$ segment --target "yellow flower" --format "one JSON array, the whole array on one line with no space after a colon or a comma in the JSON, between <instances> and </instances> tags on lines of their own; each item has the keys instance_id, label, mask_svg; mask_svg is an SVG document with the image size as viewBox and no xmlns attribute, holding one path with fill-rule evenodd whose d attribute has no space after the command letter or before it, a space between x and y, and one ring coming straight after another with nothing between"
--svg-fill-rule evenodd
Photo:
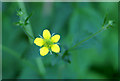
<instances>
[{"instance_id":1,"label":"yellow flower","mask_svg":"<svg viewBox=\"0 0 120 81\"><path fill-rule=\"evenodd\" d=\"M35 39L34 42L36 45L41 47L40 52L41 56L43 56L47 55L49 51L54 51L52 52L59 53L60 52L60 48L58 44L56 43L59 41L60 37L60 35L56 34L58 35L51 36L50 32L48 31L50 30L45 29L43 32L43 39L42 37L38 38Z\"/></svg>"}]
</instances>

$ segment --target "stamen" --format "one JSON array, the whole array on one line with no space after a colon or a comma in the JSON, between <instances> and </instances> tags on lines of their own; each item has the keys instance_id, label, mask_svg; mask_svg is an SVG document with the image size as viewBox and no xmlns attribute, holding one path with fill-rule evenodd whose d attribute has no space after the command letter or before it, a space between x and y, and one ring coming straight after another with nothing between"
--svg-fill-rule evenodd
<instances>
[{"instance_id":1,"label":"stamen","mask_svg":"<svg viewBox=\"0 0 120 81\"><path fill-rule=\"evenodd\" d=\"M50 39L44 39L44 46L48 47L49 49L53 43Z\"/></svg>"}]
</instances>

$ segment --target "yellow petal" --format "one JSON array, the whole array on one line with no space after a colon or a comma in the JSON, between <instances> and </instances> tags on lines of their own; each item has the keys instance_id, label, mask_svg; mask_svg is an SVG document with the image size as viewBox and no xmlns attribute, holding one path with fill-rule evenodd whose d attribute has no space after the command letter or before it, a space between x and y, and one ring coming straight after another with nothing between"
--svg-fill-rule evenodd
<instances>
[{"instance_id":1,"label":"yellow petal","mask_svg":"<svg viewBox=\"0 0 120 81\"><path fill-rule=\"evenodd\" d=\"M49 51L50 50L46 47L42 47L40 50L41 57L42 56L48 55L47 54Z\"/></svg>"},{"instance_id":2,"label":"yellow petal","mask_svg":"<svg viewBox=\"0 0 120 81\"><path fill-rule=\"evenodd\" d=\"M45 43L44 42L42 38L36 38L34 41L35 44L39 46L41 46Z\"/></svg>"},{"instance_id":3,"label":"yellow petal","mask_svg":"<svg viewBox=\"0 0 120 81\"><path fill-rule=\"evenodd\" d=\"M55 43L59 41L60 37L60 35L53 35L55 36L51 37L51 41Z\"/></svg>"},{"instance_id":4,"label":"yellow petal","mask_svg":"<svg viewBox=\"0 0 120 81\"><path fill-rule=\"evenodd\" d=\"M43 31L43 37L46 39L50 39L51 35L49 31L49 29L48 31L47 29Z\"/></svg>"},{"instance_id":5,"label":"yellow petal","mask_svg":"<svg viewBox=\"0 0 120 81\"><path fill-rule=\"evenodd\" d=\"M53 44L51 47L51 50L56 53L59 53L60 52L60 48L57 44Z\"/></svg>"}]
</instances>

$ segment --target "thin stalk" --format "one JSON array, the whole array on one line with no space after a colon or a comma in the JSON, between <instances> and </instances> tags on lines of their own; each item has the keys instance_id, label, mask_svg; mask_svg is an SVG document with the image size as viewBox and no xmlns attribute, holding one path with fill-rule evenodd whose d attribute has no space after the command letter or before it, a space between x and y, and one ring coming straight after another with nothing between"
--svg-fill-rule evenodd
<instances>
[{"instance_id":1,"label":"thin stalk","mask_svg":"<svg viewBox=\"0 0 120 81\"><path fill-rule=\"evenodd\" d=\"M72 47L67 50L71 50L75 48L81 44L82 43L86 41L95 36L99 33L102 32L102 31L107 29L113 27L113 22L114 24L113 20L109 20L107 24L102 26L102 28L100 30L86 38L76 44ZM104 18L104 20L105 20L105 19Z\"/></svg>"},{"instance_id":2,"label":"thin stalk","mask_svg":"<svg viewBox=\"0 0 120 81\"><path fill-rule=\"evenodd\" d=\"M95 36L99 33L103 31L104 30L106 30L102 27L101 29L88 37L79 42L72 47L67 50L71 50L75 48L81 44L82 43L90 39Z\"/></svg>"},{"instance_id":3,"label":"thin stalk","mask_svg":"<svg viewBox=\"0 0 120 81\"><path fill-rule=\"evenodd\" d=\"M23 27L23 30L28 37L34 40L34 37L29 34L29 31L28 33L23 25L22 29Z\"/></svg>"},{"instance_id":4,"label":"thin stalk","mask_svg":"<svg viewBox=\"0 0 120 81\"><path fill-rule=\"evenodd\" d=\"M37 59L36 57L36 61L38 68L38 69L40 73L41 74L43 74L40 76L44 76L46 72L45 67L44 69L44 65L40 57L38 57Z\"/></svg>"},{"instance_id":5,"label":"thin stalk","mask_svg":"<svg viewBox=\"0 0 120 81\"><path fill-rule=\"evenodd\" d=\"M34 39L34 36L32 30L31 24L30 23L28 24L27 25L22 27L26 34L28 35L30 43L32 44ZM26 19L27 16L28 18L27 12L25 6L23 2L18 2L19 8L21 8L24 14L22 18L25 19Z\"/></svg>"},{"instance_id":6,"label":"thin stalk","mask_svg":"<svg viewBox=\"0 0 120 81\"><path fill-rule=\"evenodd\" d=\"M33 35L32 28L30 23L27 25L22 27L27 36L29 37L29 40L32 45L34 40L34 35ZM37 65L39 65L38 67L39 71L38 71L40 75L44 75L46 71L45 67L44 67L44 63L42 61L41 57L39 57L39 63L38 60L36 61ZM26 19L26 17L28 17L28 15L27 15L27 11L26 11L25 5L24 5L24 2L18 2L18 6L19 6L19 8L21 8L24 14L23 19ZM39 65L40 62L42 65ZM42 68L39 68L42 67ZM40 66L40 67L39 67Z\"/></svg>"}]
</instances>

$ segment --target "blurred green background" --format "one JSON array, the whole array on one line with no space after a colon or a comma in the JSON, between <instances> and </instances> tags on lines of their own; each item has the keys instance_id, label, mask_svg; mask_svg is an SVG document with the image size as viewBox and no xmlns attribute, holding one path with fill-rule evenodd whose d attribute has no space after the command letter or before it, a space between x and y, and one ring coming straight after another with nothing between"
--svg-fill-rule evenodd
<instances>
[{"instance_id":1,"label":"blurred green background","mask_svg":"<svg viewBox=\"0 0 120 81\"><path fill-rule=\"evenodd\" d=\"M63 54L65 49L71 47L81 40L82 40L87 37L99 30L102 26L105 15L108 14L108 20L114 20L115 24L113 28L104 31L100 33L96 36L89 40L83 43L78 47L70 52L70 56L71 63L69 63L63 60L54 54L52 55L49 54L44 57L41 57L39 53L39 47L38 47L34 44L30 44L27 36L22 29L14 24L16 22L19 20L18 16L16 15L19 8L18 3L16 2L3 2L2 5L2 78L5 79L42 79L40 78L49 79L105 79L118 78L118 23L118 3L108 2L101 2L97 3L93 2L58 2L25 2L25 6L28 14L32 13L32 15L30 19L30 24L31 24L34 35L36 38L40 33L42 36L42 31L45 29L49 29L51 33L57 33L61 35L61 38L59 42L60 43L61 51L60 55L62 55Z\"/></svg>"}]
</instances>

